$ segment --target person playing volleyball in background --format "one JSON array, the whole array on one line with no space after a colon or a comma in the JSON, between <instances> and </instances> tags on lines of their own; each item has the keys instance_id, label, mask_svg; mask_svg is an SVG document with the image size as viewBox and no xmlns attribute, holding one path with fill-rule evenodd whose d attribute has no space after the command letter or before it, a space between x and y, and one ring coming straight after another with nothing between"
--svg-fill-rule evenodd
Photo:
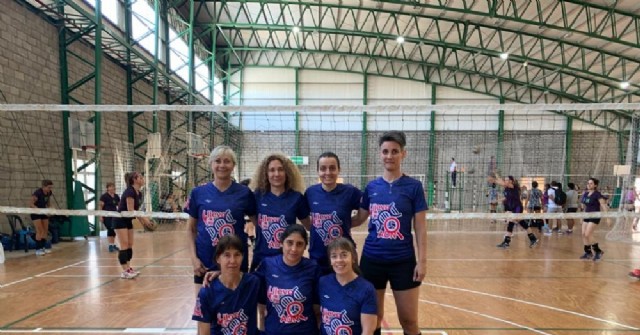
<instances>
[{"instance_id":1,"label":"person playing volleyball in background","mask_svg":"<svg viewBox=\"0 0 640 335\"><path fill-rule=\"evenodd\" d=\"M234 181L232 175L237 163L236 153L228 146L222 145L213 149L208 160L214 178L213 182L207 183L192 190L184 210L189 216L187 234L187 238L193 269L195 287L198 292L202 284L204 274L209 270L216 270L217 266L214 261L214 252L220 238L227 235L236 234L243 242L242 247L243 259L239 269L246 273L248 269L248 252L247 237L244 231L245 225L245 215L254 220L256 207L254 197L249 188Z\"/></svg>"},{"instance_id":2,"label":"person playing volleyball in background","mask_svg":"<svg viewBox=\"0 0 640 335\"><path fill-rule=\"evenodd\" d=\"M46 239L48 235L49 217L48 215L38 214L31 214L30 216L36 230L36 236L35 240L36 244L36 256L43 256L50 251L45 248L46 243ZM41 185L43 186L34 191L30 199L29 207L34 208L48 208L51 206L50 201L52 194L53 182L50 180L43 180Z\"/></svg>"},{"instance_id":3,"label":"person playing volleyball in background","mask_svg":"<svg viewBox=\"0 0 640 335\"><path fill-rule=\"evenodd\" d=\"M132 268L130 264L133 254L132 248L134 243L133 224L133 217L117 217L113 223L120 246L118 257L119 262L123 270L121 274L121 278L126 279L134 279L139 273ZM120 202L118 206L118 212L133 211L139 210L142 202L142 192L139 191L144 184L144 177L138 172L133 172L125 174L125 179L127 183L127 187L120 198ZM136 218L145 226L150 225L150 221L145 216Z\"/></svg>"},{"instance_id":4,"label":"person playing volleyball in background","mask_svg":"<svg viewBox=\"0 0 640 335\"><path fill-rule=\"evenodd\" d=\"M339 237L331 242L327 248L331 265L334 272L320 278L318 286L321 316L321 334L325 335L342 334L356 334L371 335L375 332L377 317L377 309L375 291L373 285L361 276L357 261L357 256L354 244L349 240L343 237Z\"/></svg>"},{"instance_id":5,"label":"person playing volleyball in background","mask_svg":"<svg viewBox=\"0 0 640 335\"><path fill-rule=\"evenodd\" d=\"M99 210L112 211L117 211L120 198L115 192L115 184L112 182L107 182L106 187L107 191L100 197L99 204ZM120 250L115 243L116 232L115 231L113 222L115 218L111 217L100 217L100 220L104 225L107 230L107 236L109 245L108 248L109 252L114 252Z\"/></svg>"},{"instance_id":6,"label":"person playing volleyball in background","mask_svg":"<svg viewBox=\"0 0 640 335\"><path fill-rule=\"evenodd\" d=\"M584 260L593 259L593 261L597 261L601 259L604 253L604 251L600 249L598 244L593 237L593 233L596 227L600 222L600 218L584 218L582 226L582 235L584 247L584 254L579 258ZM595 178L589 178L587 185L587 190L583 195L580 202L583 206L585 212L594 212L607 211L608 209L606 202L606 198L598 191L599 180Z\"/></svg>"},{"instance_id":7,"label":"person playing volleyball in background","mask_svg":"<svg viewBox=\"0 0 640 335\"><path fill-rule=\"evenodd\" d=\"M376 290L378 311L375 334L381 334L381 325L384 314L384 301L387 282L390 282L394 297L399 320L405 334L413 335L421 333L418 326L418 305L419 287L426 274L426 216L427 205L422 184L417 180L407 176L402 171L402 162L407 155L405 133L398 131L391 131L383 134L379 139L380 159L384 169L383 175L372 181L367 185L363 193L359 217L366 217L371 215L360 264L364 278L371 282ZM417 256L413 245L412 224L416 234Z\"/></svg>"},{"instance_id":8,"label":"person playing volleyball in background","mask_svg":"<svg viewBox=\"0 0 640 335\"><path fill-rule=\"evenodd\" d=\"M225 235L218 240L213 260L217 265L219 272L218 276L209 283L208 287L202 287L199 291L194 310L192 320L198 321L198 335L221 335L234 334L253 335L258 333L257 326L257 314L258 298L261 287L259 277L241 271L241 264L245 263L244 259L245 243L235 235Z\"/></svg>"},{"instance_id":9,"label":"person playing volleyball in background","mask_svg":"<svg viewBox=\"0 0 640 335\"><path fill-rule=\"evenodd\" d=\"M496 178L490 177L490 182L500 184L504 189L504 198L503 203L505 212L518 213L523 213L523 206L521 201L519 184L513 176L509 176L503 180L498 176ZM509 221L503 241L496 246L499 248L508 249L510 246L511 239L516 222L513 221ZM533 247L538 244L538 240L525 220L519 220L517 223L524 229L526 230L530 241L529 247Z\"/></svg>"},{"instance_id":10,"label":"person playing volleyball in background","mask_svg":"<svg viewBox=\"0 0 640 335\"><path fill-rule=\"evenodd\" d=\"M251 184L255 195L257 210L257 223L255 227L256 240L251 267L251 271L255 270L263 258L280 254L282 246L280 236L288 226L296 223L296 217L308 228L310 224L309 217L309 208L303 195L304 185L302 177L298 169L289 158L281 154L270 154L262 160L255 172Z\"/></svg>"},{"instance_id":11,"label":"person playing volleyball in background","mask_svg":"<svg viewBox=\"0 0 640 335\"><path fill-rule=\"evenodd\" d=\"M317 164L317 171L321 183L310 186L304 194L311 212L311 222L309 256L319 264L324 274L329 274L331 270L327 254L327 246L333 240L339 237L344 237L356 245L351 236L351 228L360 225L365 219L358 216L352 219L352 211L359 209L360 201L362 194L359 189L349 184L337 183L340 171L340 160L334 152L325 152L318 157Z\"/></svg>"}]
</instances>

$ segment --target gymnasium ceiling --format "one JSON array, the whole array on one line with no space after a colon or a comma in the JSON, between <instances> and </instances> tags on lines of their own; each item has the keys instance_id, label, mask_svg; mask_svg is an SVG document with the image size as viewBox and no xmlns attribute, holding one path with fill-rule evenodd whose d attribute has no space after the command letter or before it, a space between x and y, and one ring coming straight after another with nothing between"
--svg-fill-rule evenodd
<instances>
[{"instance_id":1,"label":"gymnasium ceiling","mask_svg":"<svg viewBox=\"0 0 640 335\"><path fill-rule=\"evenodd\" d=\"M262 0L220 1L192 1L180 0L178 10L187 23L190 9L194 14L196 31L207 48L211 48L214 42L218 55L226 53L230 57L217 57L223 70L226 66L261 66L344 71L418 80L504 98L506 102L541 103L578 102L640 102L640 0L555 1L551 0L333 0L269 1ZM621 82L629 82L628 88L621 88ZM509 53L506 61L499 56L504 53ZM403 44L397 41L398 36L405 38Z\"/></svg>"}]
</instances>

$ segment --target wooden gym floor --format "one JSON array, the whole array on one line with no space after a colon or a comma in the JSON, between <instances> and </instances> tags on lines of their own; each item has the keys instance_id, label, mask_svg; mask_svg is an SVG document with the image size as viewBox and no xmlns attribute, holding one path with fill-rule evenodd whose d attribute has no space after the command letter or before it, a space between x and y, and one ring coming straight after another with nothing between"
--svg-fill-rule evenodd
<instances>
[{"instance_id":1,"label":"wooden gym floor","mask_svg":"<svg viewBox=\"0 0 640 335\"><path fill-rule=\"evenodd\" d=\"M640 246L605 241L603 232L597 235L606 254L600 263L578 260L582 247L580 234L543 237L541 244L533 249L528 249L526 236L521 232L515 237L509 251L494 248L501 238L501 224L495 229L482 232L429 231L427 276L420 289L420 325L424 334L481 335L552 334L557 335L640 334L640 282L626 276L632 267L640 267ZM195 323L190 320L195 299L184 224L162 225L160 230L152 233L135 233L133 265L142 272L135 280L119 279L120 272L116 253L107 252L106 238L79 239L55 245L53 253L40 257L21 251L7 252L5 264L0 265L0 333L44 332L61 334L78 333L91 334L120 333L195 333ZM390 294L385 304L384 334L402 334ZM355 239L361 245L364 238L364 226L354 232Z\"/></svg>"}]
</instances>

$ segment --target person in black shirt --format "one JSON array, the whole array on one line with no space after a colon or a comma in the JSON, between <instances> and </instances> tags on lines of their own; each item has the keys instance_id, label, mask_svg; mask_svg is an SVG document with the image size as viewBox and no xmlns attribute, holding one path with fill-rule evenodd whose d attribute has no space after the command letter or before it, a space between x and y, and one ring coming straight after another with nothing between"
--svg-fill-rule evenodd
<instances>
[{"instance_id":1,"label":"person in black shirt","mask_svg":"<svg viewBox=\"0 0 640 335\"><path fill-rule=\"evenodd\" d=\"M99 210L112 211L118 211L118 205L120 202L120 198L115 192L115 184L112 182L107 182L106 187L107 191L100 197L99 206ZM107 234L109 245L109 252L119 251L115 243L115 238L116 234L114 229L113 222L115 218L111 217L101 217L100 220L105 226L107 230Z\"/></svg>"},{"instance_id":2,"label":"person in black shirt","mask_svg":"<svg viewBox=\"0 0 640 335\"><path fill-rule=\"evenodd\" d=\"M34 224L36 231L36 256L43 256L50 251L45 248L46 239L48 235L49 216L40 214L31 214L31 219ZM50 180L42 180L42 187L34 191L31 197L31 201L29 205L32 208L50 208L50 198L52 195L53 182Z\"/></svg>"},{"instance_id":3,"label":"person in black shirt","mask_svg":"<svg viewBox=\"0 0 640 335\"><path fill-rule=\"evenodd\" d=\"M123 270L120 278L127 279L134 279L139 273L130 266L130 262L133 254L132 250L133 242L133 217L119 217L114 220L114 226L120 245L121 250L119 250L118 258ZM138 172L132 172L125 175L128 187L123 193L120 200L118 208L118 212L131 211L135 211L139 210L143 199L140 189L144 184L144 177ZM151 222L145 217L137 217L141 224L147 226Z\"/></svg>"}]
</instances>

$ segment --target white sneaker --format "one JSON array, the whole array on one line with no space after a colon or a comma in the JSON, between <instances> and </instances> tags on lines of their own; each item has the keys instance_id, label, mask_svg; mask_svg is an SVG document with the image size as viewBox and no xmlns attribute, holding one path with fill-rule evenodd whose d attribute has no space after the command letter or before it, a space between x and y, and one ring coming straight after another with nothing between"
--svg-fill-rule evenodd
<instances>
[{"instance_id":1,"label":"white sneaker","mask_svg":"<svg viewBox=\"0 0 640 335\"><path fill-rule=\"evenodd\" d=\"M135 277L135 275L128 270L122 272L120 277L123 279L134 279Z\"/></svg>"},{"instance_id":2,"label":"white sneaker","mask_svg":"<svg viewBox=\"0 0 640 335\"><path fill-rule=\"evenodd\" d=\"M35 251L35 255L38 256L44 256L45 254L44 250L43 252L42 249L39 249Z\"/></svg>"},{"instance_id":3,"label":"white sneaker","mask_svg":"<svg viewBox=\"0 0 640 335\"><path fill-rule=\"evenodd\" d=\"M51 249L48 249L44 248L42 249L45 254L49 254L51 253Z\"/></svg>"},{"instance_id":4,"label":"white sneaker","mask_svg":"<svg viewBox=\"0 0 640 335\"><path fill-rule=\"evenodd\" d=\"M139 275L141 273L138 271L136 271L132 268L130 268L126 271L128 272L134 276L135 277Z\"/></svg>"}]
</instances>

